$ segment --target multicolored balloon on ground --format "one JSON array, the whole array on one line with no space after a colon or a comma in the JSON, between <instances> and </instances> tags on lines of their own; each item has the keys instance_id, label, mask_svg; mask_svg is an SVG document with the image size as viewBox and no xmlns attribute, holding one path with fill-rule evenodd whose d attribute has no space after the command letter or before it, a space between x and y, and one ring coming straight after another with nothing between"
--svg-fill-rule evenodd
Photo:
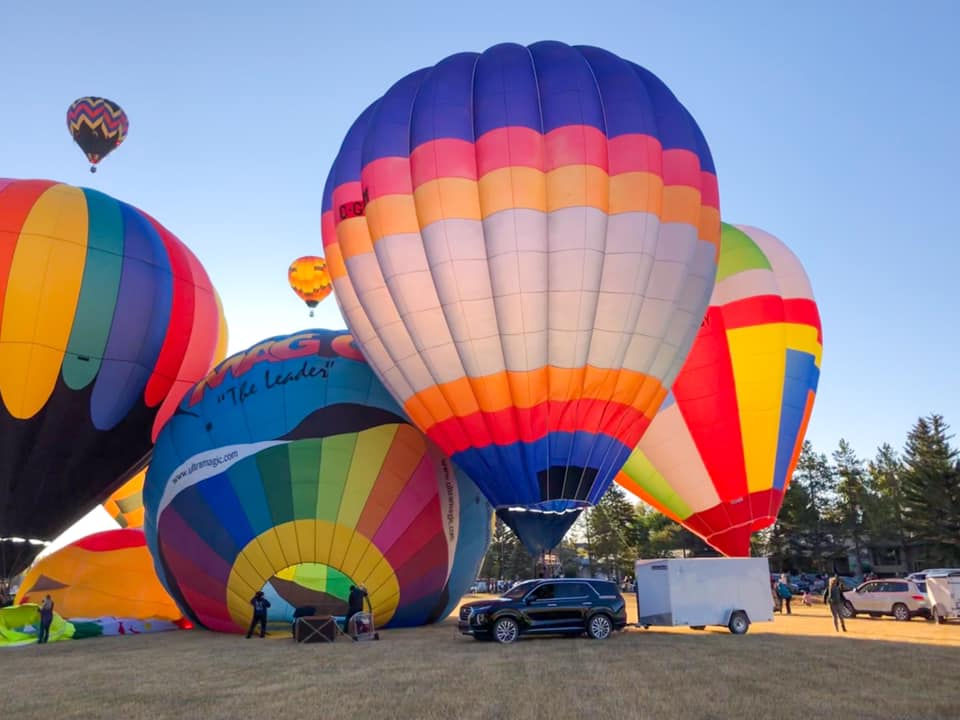
<instances>
[{"instance_id":1,"label":"multicolored balloon on ground","mask_svg":"<svg viewBox=\"0 0 960 720\"><path fill-rule=\"evenodd\" d=\"M157 578L142 529L118 529L93 534L76 541L37 561L25 575L16 598L17 603L41 603L49 593L58 613L69 620L112 617L128 619L176 622L184 616Z\"/></svg>"},{"instance_id":2,"label":"multicolored balloon on ground","mask_svg":"<svg viewBox=\"0 0 960 720\"><path fill-rule=\"evenodd\" d=\"M187 395L158 438L144 489L146 513L145 530L162 581L191 619L214 631L245 632L252 613L249 599L260 589L275 599L270 619L292 619L292 608L304 604L333 611L342 607L344 584L365 584L378 627L416 625L443 619L452 609L475 578L489 541L492 510L476 486L409 422L367 365L348 334L326 330L311 330L269 339L224 361Z\"/></svg>"},{"instance_id":3,"label":"multicolored balloon on ground","mask_svg":"<svg viewBox=\"0 0 960 720\"><path fill-rule=\"evenodd\" d=\"M102 505L114 521L122 528L141 528L144 522L143 489L147 469L145 468L138 473L113 493Z\"/></svg>"},{"instance_id":4,"label":"multicolored balloon on ground","mask_svg":"<svg viewBox=\"0 0 960 720\"><path fill-rule=\"evenodd\" d=\"M304 256L293 261L288 269L288 278L290 286L297 296L301 298L311 310L309 315L313 318L313 309L333 291L331 280L325 259L318 256Z\"/></svg>"},{"instance_id":5,"label":"multicolored balloon on ground","mask_svg":"<svg viewBox=\"0 0 960 720\"><path fill-rule=\"evenodd\" d=\"M506 43L479 53L461 53L404 77L361 114L350 129L329 174L323 198L323 241L340 308L365 356L414 423L469 473L504 519L533 552L554 547L583 509L599 501L655 414L689 351L713 287L720 230L717 178L709 148L697 124L662 81L642 67L597 48L542 42L527 47Z\"/></svg>"},{"instance_id":6,"label":"multicolored balloon on ground","mask_svg":"<svg viewBox=\"0 0 960 720\"><path fill-rule=\"evenodd\" d=\"M666 402L617 478L620 484L691 530L726 555L748 556L751 533L773 524L798 458L814 402L820 371L822 351L821 321L809 280L797 257L778 239L755 227L723 225L717 284L696 342Z\"/></svg>"},{"instance_id":7,"label":"multicolored balloon on ground","mask_svg":"<svg viewBox=\"0 0 960 720\"><path fill-rule=\"evenodd\" d=\"M129 131L129 122L126 114L118 104L105 98L88 96L77 99L68 108L66 117L68 129L75 142L85 154L91 163L90 173L96 172L96 165L124 141Z\"/></svg>"},{"instance_id":8,"label":"multicolored balloon on ground","mask_svg":"<svg viewBox=\"0 0 960 720\"><path fill-rule=\"evenodd\" d=\"M25 568L42 547L99 502L144 463L160 425L172 414L184 392L205 375L225 345L226 329L217 296L201 264L185 245L145 212L97 191L43 180L0 180L0 577L13 576Z\"/></svg>"}]
</instances>

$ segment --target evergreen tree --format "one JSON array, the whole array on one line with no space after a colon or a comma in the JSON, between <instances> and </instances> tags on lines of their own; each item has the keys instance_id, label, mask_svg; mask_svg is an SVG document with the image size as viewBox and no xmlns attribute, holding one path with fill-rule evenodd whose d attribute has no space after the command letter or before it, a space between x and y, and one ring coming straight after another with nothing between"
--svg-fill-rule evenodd
<instances>
[{"instance_id":1,"label":"evergreen tree","mask_svg":"<svg viewBox=\"0 0 960 720\"><path fill-rule=\"evenodd\" d=\"M587 511L586 528L592 563L598 563L608 576L618 578L631 571L633 560L630 556L630 537L636 515L634 507L628 500L623 490L613 484L594 507Z\"/></svg>"},{"instance_id":2,"label":"evergreen tree","mask_svg":"<svg viewBox=\"0 0 960 720\"><path fill-rule=\"evenodd\" d=\"M867 470L873 490L878 501L869 528L870 538L895 542L901 547L901 553L906 552L907 536L903 513L902 482L903 466L895 450L887 442L878 447L876 458L868 463Z\"/></svg>"},{"instance_id":3,"label":"evergreen tree","mask_svg":"<svg viewBox=\"0 0 960 720\"><path fill-rule=\"evenodd\" d=\"M807 550L803 569L810 569L822 572L827 571L826 560L836 552L837 548L832 536L829 517L836 498L837 479L834 470L825 454L816 452L809 441L804 441L796 468L784 499L787 515L787 524L793 526L793 531L805 533L802 544ZM775 523L769 535L770 540L782 551L784 547L783 535L784 529ZM805 497L798 497L788 502L792 490L796 485L805 489ZM795 517L790 517L791 509L795 507L797 500L806 500L806 506L798 509ZM782 508L777 520L785 516Z\"/></svg>"},{"instance_id":4,"label":"evergreen tree","mask_svg":"<svg viewBox=\"0 0 960 720\"><path fill-rule=\"evenodd\" d=\"M845 439L841 439L833 455L834 466L837 479L834 519L842 537L852 542L857 563L862 569L862 558L864 546L865 520L871 504L866 480L866 472L862 462Z\"/></svg>"},{"instance_id":5,"label":"evergreen tree","mask_svg":"<svg viewBox=\"0 0 960 720\"><path fill-rule=\"evenodd\" d=\"M949 427L940 415L932 414L918 420L909 433L904 453L904 467L901 484L904 526L914 539L932 545L936 559L945 564L960 564L960 471L957 460L958 452L950 443Z\"/></svg>"}]
</instances>

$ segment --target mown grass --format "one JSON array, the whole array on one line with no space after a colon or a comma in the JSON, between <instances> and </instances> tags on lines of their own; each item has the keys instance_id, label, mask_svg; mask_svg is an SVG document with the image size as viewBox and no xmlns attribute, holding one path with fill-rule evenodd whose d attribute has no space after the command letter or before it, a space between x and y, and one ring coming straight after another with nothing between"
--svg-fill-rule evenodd
<instances>
[{"instance_id":1,"label":"mown grass","mask_svg":"<svg viewBox=\"0 0 960 720\"><path fill-rule=\"evenodd\" d=\"M4 678L0 714L12 718L352 718L495 719L624 718L693 719L827 716L849 718L960 718L960 686L955 682L960 661L960 625L937 626L924 621L849 620L850 633L837 635L824 607L796 608L793 615L751 627L748 635L736 637L721 629L629 629L602 643L585 639L536 639L505 647L458 636L453 618L433 627L381 632L381 642L296 645L282 632L261 640L196 631L163 633L149 636L102 638L0 651L0 675Z\"/></svg>"}]
</instances>

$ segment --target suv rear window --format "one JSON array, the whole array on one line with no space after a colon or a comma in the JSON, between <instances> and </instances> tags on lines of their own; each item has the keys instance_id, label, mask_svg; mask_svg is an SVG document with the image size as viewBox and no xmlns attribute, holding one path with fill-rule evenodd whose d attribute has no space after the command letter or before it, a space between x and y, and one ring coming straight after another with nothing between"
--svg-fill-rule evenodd
<instances>
[{"instance_id":1,"label":"suv rear window","mask_svg":"<svg viewBox=\"0 0 960 720\"><path fill-rule=\"evenodd\" d=\"M598 594L602 596L616 596L619 592L616 584L610 581L592 581L591 583Z\"/></svg>"}]
</instances>

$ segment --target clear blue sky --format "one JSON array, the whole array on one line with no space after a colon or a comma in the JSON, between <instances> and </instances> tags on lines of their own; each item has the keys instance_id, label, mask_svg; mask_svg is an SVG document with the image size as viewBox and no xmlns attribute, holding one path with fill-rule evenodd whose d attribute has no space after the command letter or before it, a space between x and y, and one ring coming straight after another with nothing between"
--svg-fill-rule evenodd
<instances>
[{"instance_id":1,"label":"clear blue sky","mask_svg":"<svg viewBox=\"0 0 960 720\"><path fill-rule=\"evenodd\" d=\"M694 115L708 138L718 168L723 219L762 227L787 241L807 267L823 315L825 342L823 373L809 436L818 449L831 450L843 435L865 456L885 439L899 447L916 416L937 410L960 428L957 333L960 130L956 43L960 4L949 2L697 2L583 1L385 2L345 3L295 2L71 2L55 1L6 5L0 25L0 176L49 178L101 189L151 212L193 248L209 271L225 302L235 352L266 336L307 327L343 327L334 300L325 301L313 322L286 284L286 264L297 255L320 252L320 201L324 180L344 133L355 116L400 76L460 50L481 50L498 42L549 39L604 47L648 67L665 81ZM67 133L64 116L68 103L86 94L107 96L123 104L132 122L128 141L90 175L84 158Z\"/></svg>"}]
</instances>

